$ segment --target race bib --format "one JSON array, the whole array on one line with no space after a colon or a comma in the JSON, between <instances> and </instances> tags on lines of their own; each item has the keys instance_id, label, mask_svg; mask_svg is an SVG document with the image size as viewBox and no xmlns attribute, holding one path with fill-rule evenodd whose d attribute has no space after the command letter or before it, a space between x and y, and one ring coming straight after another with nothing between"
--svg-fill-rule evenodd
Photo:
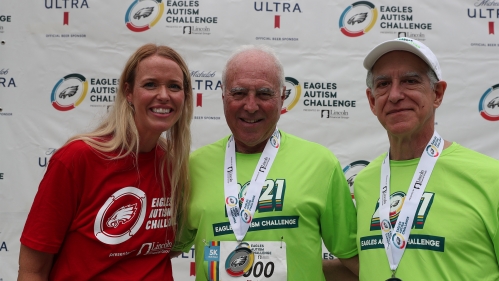
<instances>
[{"instance_id":1,"label":"race bib","mask_svg":"<svg viewBox=\"0 0 499 281\"><path fill-rule=\"evenodd\" d=\"M266 241L255 241L239 243L234 241L212 241L209 246L205 246L204 253L204 260L208 262L208 276L210 281L226 281L230 280L249 281L257 281L261 280L270 281L287 281L286 242Z\"/></svg>"}]
</instances>

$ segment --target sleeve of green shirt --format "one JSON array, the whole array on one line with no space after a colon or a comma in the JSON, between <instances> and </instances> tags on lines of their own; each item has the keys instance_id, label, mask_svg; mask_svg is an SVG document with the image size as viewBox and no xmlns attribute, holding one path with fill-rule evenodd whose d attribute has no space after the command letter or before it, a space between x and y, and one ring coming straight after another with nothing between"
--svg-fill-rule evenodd
<instances>
[{"instance_id":1,"label":"sleeve of green shirt","mask_svg":"<svg viewBox=\"0 0 499 281\"><path fill-rule=\"evenodd\" d=\"M182 232L177 233L174 245L172 248L172 251L176 251L189 252L192 247L194 244L194 240L196 236L196 230L190 230L186 228L188 227L183 227L181 231Z\"/></svg>"},{"instance_id":2,"label":"sleeve of green shirt","mask_svg":"<svg viewBox=\"0 0 499 281\"><path fill-rule=\"evenodd\" d=\"M320 218L321 230L321 234L325 245L329 251L339 258L349 258L354 256L358 253L356 245L356 232L357 228L356 217L356 210L352 200L349 188L339 162L335 158L329 182L329 189L325 211Z\"/></svg>"},{"instance_id":3,"label":"sleeve of green shirt","mask_svg":"<svg viewBox=\"0 0 499 281\"><path fill-rule=\"evenodd\" d=\"M493 246L494 244L494 248L496 255L496 259L499 265L499 203L498 205L497 208L497 217L496 217L498 220L496 223L497 223L497 226L495 235L492 240Z\"/></svg>"}]
</instances>

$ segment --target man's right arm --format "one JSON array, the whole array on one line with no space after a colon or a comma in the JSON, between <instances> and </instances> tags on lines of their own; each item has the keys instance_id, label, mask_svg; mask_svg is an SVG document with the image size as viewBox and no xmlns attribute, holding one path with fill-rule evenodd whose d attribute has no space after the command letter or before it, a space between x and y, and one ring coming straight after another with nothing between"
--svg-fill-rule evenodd
<instances>
[{"instance_id":1,"label":"man's right arm","mask_svg":"<svg viewBox=\"0 0 499 281\"><path fill-rule=\"evenodd\" d=\"M334 281L338 280L345 281L359 281L358 275L359 269L358 259L358 255L347 259L343 259L323 260L323 270L326 281Z\"/></svg>"},{"instance_id":2,"label":"man's right arm","mask_svg":"<svg viewBox=\"0 0 499 281\"><path fill-rule=\"evenodd\" d=\"M52 267L53 262L54 254L38 251L21 244L19 260L19 266L18 281L47 281Z\"/></svg>"}]
</instances>

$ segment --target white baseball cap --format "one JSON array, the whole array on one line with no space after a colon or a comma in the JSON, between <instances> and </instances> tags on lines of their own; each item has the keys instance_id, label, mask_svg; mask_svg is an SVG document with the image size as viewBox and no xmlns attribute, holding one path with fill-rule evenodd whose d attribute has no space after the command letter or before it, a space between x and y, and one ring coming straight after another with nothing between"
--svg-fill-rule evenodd
<instances>
[{"instance_id":1,"label":"white baseball cap","mask_svg":"<svg viewBox=\"0 0 499 281\"><path fill-rule=\"evenodd\" d=\"M435 55L428 47L419 41L410 38L404 37L399 38L383 42L372 49L365 58L363 63L364 67L368 70L372 69L373 66L380 57L389 52L398 50L411 52L419 57L427 63L435 73L438 79L438 80L442 80L441 68Z\"/></svg>"}]
</instances>

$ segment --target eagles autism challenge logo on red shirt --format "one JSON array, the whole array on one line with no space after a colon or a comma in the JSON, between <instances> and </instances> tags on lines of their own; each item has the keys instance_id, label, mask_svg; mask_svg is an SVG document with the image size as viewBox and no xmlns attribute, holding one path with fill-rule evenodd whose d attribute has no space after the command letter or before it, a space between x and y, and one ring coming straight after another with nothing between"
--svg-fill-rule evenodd
<instances>
[{"instance_id":1,"label":"eagles autism challenge logo on red shirt","mask_svg":"<svg viewBox=\"0 0 499 281\"><path fill-rule=\"evenodd\" d=\"M115 245L126 241L136 234L142 225L144 221L146 213L147 199L145 193L140 189L133 187L125 187L112 194L100 209L96 217L94 225L94 233L97 239L106 244Z\"/></svg>"}]
</instances>

